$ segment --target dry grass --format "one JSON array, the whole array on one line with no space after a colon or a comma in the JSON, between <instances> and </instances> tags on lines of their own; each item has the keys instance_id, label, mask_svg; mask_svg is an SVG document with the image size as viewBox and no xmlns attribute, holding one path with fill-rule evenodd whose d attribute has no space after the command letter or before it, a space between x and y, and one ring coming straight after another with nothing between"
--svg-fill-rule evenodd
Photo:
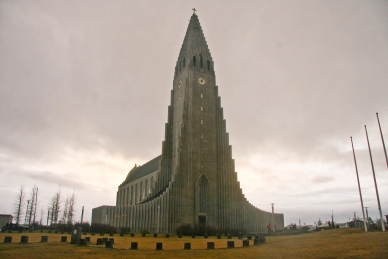
<instances>
[{"instance_id":1,"label":"dry grass","mask_svg":"<svg viewBox=\"0 0 388 259\"><path fill-rule=\"evenodd\" d=\"M30 233L0 233L0 242L3 242L5 236L12 236L14 242L10 244L0 243L0 258L108 258L227 258L333 258L388 258L388 232L364 232L360 229L335 229L326 231L294 236L277 236L267 237L267 244L242 248L242 240L234 239L236 248L232 249L226 249L227 238L219 240L215 238L204 239L203 237L178 239L177 237L165 238L155 238L150 235L144 238L139 236L131 237L124 237L114 236L115 241L114 249L107 249L102 246L95 246L96 240L100 236L91 236L91 242L89 246L83 247L60 242L60 238L64 234ZM29 244L19 244L21 235L29 235ZM130 242L138 242L139 250L129 250ZM214 242L216 250L206 250L206 242ZM163 242L163 251L155 251L156 242ZM40 243L41 235L48 235L49 243ZM192 250L182 250L185 242L191 242ZM71 236L67 235L69 241Z\"/></svg>"}]
</instances>

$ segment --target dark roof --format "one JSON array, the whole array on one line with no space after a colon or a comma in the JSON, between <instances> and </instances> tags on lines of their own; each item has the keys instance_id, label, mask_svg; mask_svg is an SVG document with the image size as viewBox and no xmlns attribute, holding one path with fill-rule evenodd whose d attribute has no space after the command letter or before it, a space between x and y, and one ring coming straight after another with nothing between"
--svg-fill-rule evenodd
<instances>
[{"instance_id":1,"label":"dark roof","mask_svg":"<svg viewBox=\"0 0 388 259\"><path fill-rule=\"evenodd\" d=\"M131 170L128 174L126 179L121 185L121 186L145 176L158 170L159 168L159 162L161 159L161 155L159 155L159 156L149 161L143 165L135 168Z\"/></svg>"},{"instance_id":2,"label":"dark roof","mask_svg":"<svg viewBox=\"0 0 388 259\"><path fill-rule=\"evenodd\" d=\"M0 216L5 216L14 218L13 217L13 216L9 214L0 214Z\"/></svg>"}]
</instances>

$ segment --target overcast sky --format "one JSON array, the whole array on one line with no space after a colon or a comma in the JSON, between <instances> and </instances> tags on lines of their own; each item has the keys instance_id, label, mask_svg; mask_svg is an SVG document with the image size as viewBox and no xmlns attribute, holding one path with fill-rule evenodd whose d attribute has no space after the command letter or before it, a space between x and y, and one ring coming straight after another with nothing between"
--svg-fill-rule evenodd
<instances>
[{"instance_id":1,"label":"overcast sky","mask_svg":"<svg viewBox=\"0 0 388 259\"><path fill-rule=\"evenodd\" d=\"M362 216L350 139L353 135L365 207L369 207L369 215L374 219L379 216L364 127L368 128L383 213L388 215L388 172L376 117L378 111L384 136L388 139L388 1L115 1L25 1L1 0L0 8L0 213L12 214L13 201L21 184L30 192L35 183L39 189L39 206L47 213L48 201L59 188L65 197L75 191L77 198L76 220L80 220L81 207L85 206L85 220L90 220L92 208L102 205L114 205L117 189L135 163L142 164L161 154L174 69L192 11L195 7L214 61L218 85L239 179L244 193L252 204L263 210L271 211L271 203L275 203L275 211L284 213L285 224L302 222L308 224L318 220L329 220L333 210L336 222L345 222L356 212Z\"/></svg>"}]
</instances>

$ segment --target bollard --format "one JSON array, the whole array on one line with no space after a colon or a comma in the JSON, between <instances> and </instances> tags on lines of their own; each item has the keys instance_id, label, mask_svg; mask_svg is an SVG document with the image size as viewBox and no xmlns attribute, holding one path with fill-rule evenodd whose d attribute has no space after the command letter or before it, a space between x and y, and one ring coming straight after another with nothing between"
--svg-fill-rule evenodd
<instances>
[{"instance_id":1,"label":"bollard","mask_svg":"<svg viewBox=\"0 0 388 259\"><path fill-rule=\"evenodd\" d=\"M156 243L156 250L162 250L163 244L161 243Z\"/></svg>"},{"instance_id":2,"label":"bollard","mask_svg":"<svg viewBox=\"0 0 388 259\"><path fill-rule=\"evenodd\" d=\"M86 246L87 244L86 239L81 239L83 238L79 239L79 246Z\"/></svg>"},{"instance_id":3,"label":"bollard","mask_svg":"<svg viewBox=\"0 0 388 259\"><path fill-rule=\"evenodd\" d=\"M108 240L105 244L105 248L113 248L113 242L110 240Z\"/></svg>"},{"instance_id":4,"label":"bollard","mask_svg":"<svg viewBox=\"0 0 388 259\"><path fill-rule=\"evenodd\" d=\"M243 240L243 247L249 247L249 240Z\"/></svg>"},{"instance_id":5,"label":"bollard","mask_svg":"<svg viewBox=\"0 0 388 259\"><path fill-rule=\"evenodd\" d=\"M227 241L227 248L234 248L234 241Z\"/></svg>"},{"instance_id":6,"label":"bollard","mask_svg":"<svg viewBox=\"0 0 388 259\"><path fill-rule=\"evenodd\" d=\"M42 236L41 238L41 242L48 242L48 236Z\"/></svg>"},{"instance_id":7,"label":"bollard","mask_svg":"<svg viewBox=\"0 0 388 259\"><path fill-rule=\"evenodd\" d=\"M96 245L100 245L104 244L103 239L101 238L97 238L97 240Z\"/></svg>"},{"instance_id":8,"label":"bollard","mask_svg":"<svg viewBox=\"0 0 388 259\"><path fill-rule=\"evenodd\" d=\"M12 241L12 236L5 236L4 239L4 243L11 243Z\"/></svg>"},{"instance_id":9,"label":"bollard","mask_svg":"<svg viewBox=\"0 0 388 259\"><path fill-rule=\"evenodd\" d=\"M186 250L190 250L191 248L191 243L184 243L184 249Z\"/></svg>"},{"instance_id":10,"label":"bollard","mask_svg":"<svg viewBox=\"0 0 388 259\"><path fill-rule=\"evenodd\" d=\"M67 242L67 236L61 236L61 242Z\"/></svg>"},{"instance_id":11,"label":"bollard","mask_svg":"<svg viewBox=\"0 0 388 259\"><path fill-rule=\"evenodd\" d=\"M207 249L214 249L215 248L214 243L215 242L207 242Z\"/></svg>"},{"instance_id":12,"label":"bollard","mask_svg":"<svg viewBox=\"0 0 388 259\"><path fill-rule=\"evenodd\" d=\"M254 240L254 244L255 246L260 245L260 237L256 237Z\"/></svg>"},{"instance_id":13,"label":"bollard","mask_svg":"<svg viewBox=\"0 0 388 259\"><path fill-rule=\"evenodd\" d=\"M135 250L138 249L138 243L136 242L131 242L131 248L129 248Z\"/></svg>"},{"instance_id":14,"label":"bollard","mask_svg":"<svg viewBox=\"0 0 388 259\"><path fill-rule=\"evenodd\" d=\"M21 240L20 243L28 243L28 236L21 236Z\"/></svg>"}]
</instances>

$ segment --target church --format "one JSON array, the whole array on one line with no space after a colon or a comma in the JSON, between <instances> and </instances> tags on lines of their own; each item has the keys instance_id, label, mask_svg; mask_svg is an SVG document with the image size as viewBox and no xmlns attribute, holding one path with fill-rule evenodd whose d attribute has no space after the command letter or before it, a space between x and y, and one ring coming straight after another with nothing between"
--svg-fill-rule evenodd
<instances>
[{"instance_id":1,"label":"church","mask_svg":"<svg viewBox=\"0 0 388 259\"><path fill-rule=\"evenodd\" d=\"M214 63L197 15L195 11L191 17L183 43L176 63L171 94L171 103L168 109L168 120L165 126L165 138L163 142L161 155L140 166L134 166L118 188L116 202L116 206L100 206L92 210L92 223L100 223L118 227L130 227L132 232L147 230L152 233L174 233L181 224L201 224L221 229L240 229L252 233L266 232L268 224L274 222L276 229L280 230L284 228L284 214L267 212L259 209L252 205L245 197L238 181L226 126L215 76Z\"/></svg>"}]
</instances>

